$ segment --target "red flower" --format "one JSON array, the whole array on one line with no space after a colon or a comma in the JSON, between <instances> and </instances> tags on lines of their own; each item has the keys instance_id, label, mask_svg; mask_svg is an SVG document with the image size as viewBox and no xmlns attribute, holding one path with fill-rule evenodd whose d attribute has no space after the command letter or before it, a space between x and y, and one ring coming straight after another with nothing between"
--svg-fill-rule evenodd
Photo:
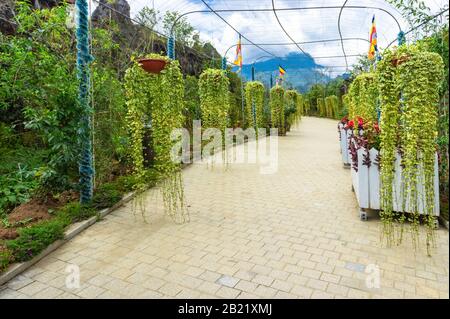
<instances>
[{"instance_id":1,"label":"red flower","mask_svg":"<svg viewBox=\"0 0 450 319\"><path fill-rule=\"evenodd\" d=\"M363 127L363 123L364 123L363 119L360 117L357 118L358 124L359 127Z\"/></svg>"},{"instance_id":2,"label":"red flower","mask_svg":"<svg viewBox=\"0 0 450 319\"><path fill-rule=\"evenodd\" d=\"M351 120L349 121L348 122L346 128L348 129L349 128L353 129L354 127L354 122L355 121Z\"/></svg>"}]
</instances>

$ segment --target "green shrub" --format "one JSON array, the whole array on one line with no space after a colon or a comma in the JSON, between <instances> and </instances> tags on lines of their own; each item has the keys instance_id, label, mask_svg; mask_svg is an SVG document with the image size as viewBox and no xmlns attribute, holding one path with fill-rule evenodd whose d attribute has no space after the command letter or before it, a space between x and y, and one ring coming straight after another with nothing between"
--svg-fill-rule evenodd
<instances>
[{"instance_id":1,"label":"green shrub","mask_svg":"<svg viewBox=\"0 0 450 319\"><path fill-rule=\"evenodd\" d=\"M114 183L116 185L117 189L123 193L130 192L134 190L134 186L139 183L139 182L138 178L134 175L130 175L126 176L121 176L116 179Z\"/></svg>"},{"instance_id":2,"label":"green shrub","mask_svg":"<svg viewBox=\"0 0 450 319\"><path fill-rule=\"evenodd\" d=\"M0 250L0 273L6 270L6 269L9 264L11 260L11 253L7 250Z\"/></svg>"},{"instance_id":3,"label":"green shrub","mask_svg":"<svg viewBox=\"0 0 450 319\"><path fill-rule=\"evenodd\" d=\"M91 217L96 214L96 208L91 205L83 205L78 202L74 202L68 204L61 209L58 213L58 219L66 226L72 223L82 221Z\"/></svg>"},{"instance_id":4,"label":"green shrub","mask_svg":"<svg viewBox=\"0 0 450 319\"><path fill-rule=\"evenodd\" d=\"M118 188L116 183L105 183L97 188L94 193L91 203L89 205L94 208L98 210L99 209L103 209L112 206L121 200L122 196L122 192Z\"/></svg>"},{"instance_id":5,"label":"green shrub","mask_svg":"<svg viewBox=\"0 0 450 319\"><path fill-rule=\"evenodd\" d=\"M45 221L34 225L28 228L19 229L19 236L17 239L6 241L6 245L12 256L14 261L20 262L28 260L39 254L42 251L48 246L57 240L64 238L64 229L66 225L62 220L57 218L49 221ZM2 253L3 256L0 257L0 263L4 264L9 253Z\"/></svg>"}]
</instances>

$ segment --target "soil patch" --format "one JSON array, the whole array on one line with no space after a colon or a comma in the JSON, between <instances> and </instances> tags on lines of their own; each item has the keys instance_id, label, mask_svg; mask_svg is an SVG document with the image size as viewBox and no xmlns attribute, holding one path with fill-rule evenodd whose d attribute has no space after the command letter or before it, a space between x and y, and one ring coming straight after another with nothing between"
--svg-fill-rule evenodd
<instances>
[{"instance_id":1,"label":"soil patch","mask_svg":"<svg viewBox=\"0 0 450 319\"><path fill-rule=\"evenodd\" d=\"M5 225L4 223L0 223L0 239L14 239L18 237L17 229L21 227L31 225L44 220L50 220L53 216L48 212L52 210L54 211L70 202L76 201L79 197L78 193L71 191L66 191L55 197L49 196L43 199L33 199L15 208L8 216L8 221L9 225Z\"/></svg>"}]
</instances>

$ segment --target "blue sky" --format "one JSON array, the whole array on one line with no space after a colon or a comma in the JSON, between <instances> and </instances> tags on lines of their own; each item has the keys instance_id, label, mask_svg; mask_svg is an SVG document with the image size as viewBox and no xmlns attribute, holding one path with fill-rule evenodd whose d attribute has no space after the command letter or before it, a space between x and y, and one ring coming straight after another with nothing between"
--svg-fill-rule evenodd
<instances>
[{"instance_id":1,"label":"blue sky","mask_svg":"<svg viewBox=\"0 0 450 319\"><path fill-rule=\"evenodd\" d=\"M344 38L357 38L368 39L372 16L375 14L378 31L379 44L382 48L395 39L399 30L395 19L399 20L400 26L403 30L409 30L409 25L396 10L385 1L379 0L349 0L346 6L371 6L390 11L395 18L380 10L348 8L344 10L341 19L342 33ZM279 11L278 16L285 29L296 42L305 42L325 39L330 40L339 39L338 24L339 9L310 9L295 11ZM235 12L221 14L224 18L245 36L255 43L290 43L291 41L282 30L272 12ZM228 48L237 42L238 34L216 16L208 13L195 13L187 16L188 20L200 33L202 40L212 42L221 54L225 54ZM329 56L342 56L342 49L340 41L322 44L311 44L299 45L302 49L312 55L319 64L329 66L332 72L339 72L345 65L345 59L341 57L331 58L323 58ZM208 9L200 0L129 0L133 16L145 6L154 7L163 14L167 10L183 12ZM246 9L250 8L267 9L272 9L272 0L206 0L215 9ZM336 6L341 6L346 0L274 0L276 8ZM344 44L347 55L367 54L368 43L363 40L346 40ZM244 63L250 63L257 59L262 59L269 54L253 46L243 46ZM281 57L293 52L301 52L295 45L281 45L277 46L262 46L266 50L275 55ZM425 0L426 4L435 12L448 3L447 0ZM228 60L233 60L235 53L234 47L227 54ZM351 64L356 61L358 57L352 57L347 60Z\"/></svg>"}]
</instances>

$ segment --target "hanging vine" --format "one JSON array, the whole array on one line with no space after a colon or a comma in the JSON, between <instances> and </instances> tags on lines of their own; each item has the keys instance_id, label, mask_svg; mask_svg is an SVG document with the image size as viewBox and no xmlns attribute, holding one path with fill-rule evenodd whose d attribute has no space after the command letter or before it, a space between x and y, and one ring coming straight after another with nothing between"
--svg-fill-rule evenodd
<instances>
[{"instance_id":1,"label":"hanging vine","mask_svg":"<svg viewBox=\"0 0 450 319\"><path fill-rule=\"evenodd\" d=\"M183 109L184 82L178 62L159 55L151 54L146 58L159 59L167 61L165 69L159 74L146 73L141 67L138 62L134 61L133 66L127 70L125 77L128 113L126 118L130 133L130 154L135 174L140 182L136 185L136 190L141 193L147 188L146 176L149 172L144 163L144 149L152 148L155 154L154 163L154 169L158 174L159 184L163 199L165 212L177 222L182 223L189 219L184 202L184 190L180 165L172 159L172 147L178 142L172 140L171 135L174 129L181 128L184 122ZM145 130L150 129L153 141L152 145L143 145ZM141 199L141 210L144 215L145 208Z\"/></svg>"},{"instance_id":2,"label":"hanging vine","mask_svg":"<svg viewBox=\"0 0 450 319\"><path fill-rule=\"evenodd\" d=\"M367 122L373 123L377 121L377 106L378 92L377 79L374 73L364 73L357 76L351 86L348 93L350 106L350 119L355 121L358 117L363 118Z\"/></svg>"},{"instance_id":3,"label":"hanging vine","mask_svg":"<svg viewBox=\"0 0 450 319\"><path fill-rule=\"evenodd\" d=\"M296 112L294 116L294 121L296 122L300 121L302 116L304 113L304 99L303 95L302 95L298 93L297 99Z\"/></svg>"},{"instance_id":4,"label":"hanging vine","mask_svg":"<svg viewBox=\"0 0 450 319\"><path fill-rule=\"evenodd\" d=\"M317 102L318 113L320 117L324 117L326 116L326 112L325 101L323 98L319 98L318 97Z\"/></svg>"},{"instance_id":5,"label":"hanging vine","mask_svg":"<svg viewBox=\"0 0 450 319\"><path fill-rule=\"evenodd\" d=\"M429 254L433 243L435 222L434 209L434 168L436 147L437 125L437 108L439 101L439 88L444 77L444 66L442 58L437 53L424 52L417 46L405 46L398 48L398 61L403 62L398 65L398 84L401 89L403 99L401 116L400 120L404 128L401 133L403 157L402 155L404 187L404 204L409 198L409 207L412 212L413 239L417 244L418 240L419 210L418 202L422 202L427 228L427 236L426 240L427 250ZM420 193L416 186L418 182L424 185L424 190Z\"/></svg>"},{"instance_id":6,"label":"hanging vine","mask_svg":"<svg viewBox=\"0 0 450 319\"><path fill-rule=\"evenodd\" d=\"M329 97L331 106L332 118L337 119L339 119L340 111L340 105L338 97L334 95L333 95Z\"/></svg>"},{"instance_id":7,"label":"hanging vine","mask_svg":"<svg viewBox=\"0 0 450 319\"><path fill-rule=\"evenodd\" d=\"M285 131L289 131L291 126L293 125L296 119L296 115L298 112L299 105L299 101L301 98L298 92L294 90L287 90L285 93Z\"/></svg>"},{"instance_id":8,"label":"hanging vine","mask_svg":"<svg viewBox=\"0 0 450 319\"><path fill-rule=\"evenodd\" d=\"M246 99L246 110L248 122L249 127L253 127L256 131L256 135L259 129L265 127L263 110L264 106L264 98L265 90L264 85L260 82L248 82L246 85L245 95Z\"/></svg>"},{"instance_id":9,"label":"hanging vine","mask_svg":"<svg viewBox=\"0 0 450 319\"><path fill-rule=\"evenodd\" d=\"M380 214L383 227L383 237L386 241L387 245L390 246L394 243L395 237L393 221L394 220L393 205L393 187L395 172L395 161L397 149L399 145L398 136L400 129L399 123L400 113L400 92L397 83L397 70L395 66L392 62L397 54L389 50L385 50L382 60L378 63L377 70L378 83L380 94L381 109L380 130L381 128L380 141L381 154L380 161L380 202L381 210Z\"/></svg>"},{"instance_id":10,"label":"hanging vine","mask_svg":"<svg viewBox=\"0 0 450 319\"><path fill-rule=\"evenodd\" d=\"M325 101L326 117L328 118L332 118L333 116L333 106L331 100L331 96L327 96L329 97L326 97L324 101Z\"/></svg>"},{"instance_id":11,"label":"hanging vine","mask_svg":"<svg viewBox=\"0 0 450 319\"><path fill-rule=\"evenodd\" d=\"M281 86L277 85L271 89L270 94L270 100L271 118L272 128L278 128L278 132L280 136L284 136L286 134L285 129L285 120L284 107L285 97L284 99L285 90Z\"/></svg>"},{"instance_id":12,"label":"hanging vine","mask_svg":"<svg viewBox=\"0 0 450 319\"><path fill-rule=\"evenodd\" d=\"M218 128L222 133L222 139L220 147L223 147L225 140L225 133L228 121L229 97L229 80L226 75L226 71L217 69L207 69L200 75L199 84L200 107L202 114L202 127L206 129L211 128ZM222 159L225 163L226 154L224 149L222 155Z\"/></svg>"},{"instance_id":13,"label":"hanging vine","mask_svg":"<svg viewBox=\"0 0 450 319\"><path fill-rule=\"evenodd\" d=\"M439 100L439 87L443 80L444 65L442 59L438 54L422 51L419 46L408 46L404 45L395 51L386 51L377 69L377 78L380 91L381 113L381 188L380 192L382 212L383 232L389 245L395 240L401 244L403 236L403 229L402 225L407 218L405 214L399 215L400 227L399 236L395 238L393 222L394 218L393 207L393 189L395 157L398 149L402 155L402 208L411 212L410 217L411 232L414 246L417 247L419 240L420 207L422 207L426 223L426 247L429 255L434 242L435 217L434 212L434 168L436 147L437 107ZM423 185L419 191L417 185Z\"/></svg>"}]
</instances>

